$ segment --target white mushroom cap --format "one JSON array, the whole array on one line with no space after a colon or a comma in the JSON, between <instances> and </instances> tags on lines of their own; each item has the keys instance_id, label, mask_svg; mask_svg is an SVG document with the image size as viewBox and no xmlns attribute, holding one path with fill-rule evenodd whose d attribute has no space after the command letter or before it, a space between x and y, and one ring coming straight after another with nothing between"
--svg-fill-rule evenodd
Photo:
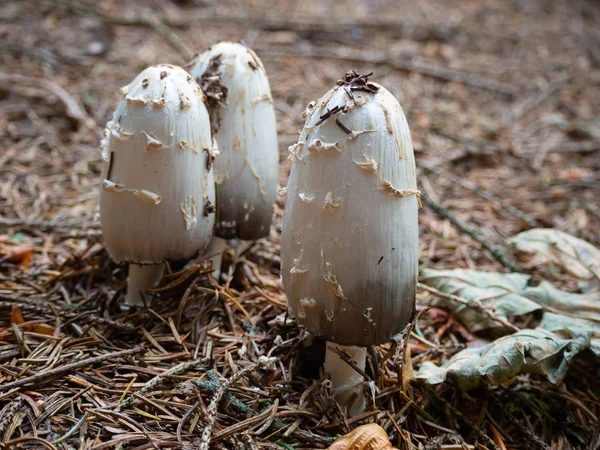
<instances>
[{"instance_id":1,"label":"white mushroom cap","mask_svg":"<svg viewBox=\"0 0 600 450\"><path fill-rule=\"evenodd\" d=\"M348 74L346 83L335 87L306 110L308 117L298 143L290 148L292 167L288 186L281 241L282 277L289 304L299 323L305 326L310 333L340 344L364 346L386 342L405 327L413 316L418 268L418 196L414 156L408 125L398 101L384 87L356 78L350 82L356 74Z\"/></svg>"},{"instance_id":2,"label":"white mushroom cap","mask_svg":"<svg viewBox=\"0 0 600 450\"><path fill-rule=\"evenodd\" d=\"M267 236L272 222L274 203L278 189L278 171L279 155L277 143L276 122L269 82L263 64L252 50L239 43L221 42L200 55L190 72L198 80L213 70L217 71L222 85L227 88L226 98L211 113L214 128L218 130L216 134L220 152L215 162L215 178L218 185L217 194L217 221L214 234L220 237L253 240Z\"/></svg>"},{"instance_id":3,"label":"white mushroom cap","mask_svg":"<svg viewBox=\"0 0 600 450\"><path fill-rule=\"evenodd\" d=\"M213 172L209 169L212 158L212 145L209 116L204 101L204 95L195 81L181 68L169 65L159 65L145 69L128 86L121 88L122 97L112 119L107 125L103 142L103 181L100 198L101 227L106 247L114 261L146 264L159 263L167 259L187 259L203 249L209 240L214 222L214 209L215 197Z\"/></svg>"}]
</instances>

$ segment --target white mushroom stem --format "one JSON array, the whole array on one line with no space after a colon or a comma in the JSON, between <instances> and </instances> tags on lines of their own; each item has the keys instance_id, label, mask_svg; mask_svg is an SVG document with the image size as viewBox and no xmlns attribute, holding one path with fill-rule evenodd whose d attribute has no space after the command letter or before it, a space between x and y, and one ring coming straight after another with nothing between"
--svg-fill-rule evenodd
<instances>
[{"instance_id":1,"label":"white mushroom stem","mask_svg":"<svg viewBox=\"0 0 600 450\"><path fill-rule=\"evenodd\" d=\"M232 245L234 252L233 267L238 262L242 255L253 243L253 241L241 241L233 242L214 236L213 236L205 252L203 257L201 257L202 260L206 258L210 259L212 263L212 270L213 268L212 276L219 282L222 272L222 262L225 251Z\"/></svg>"},{"instance_id":2,"label":"white mushroom stem","mask_svg":"<svg viewBox=\"0 0 600 450\"><path fill-rule=\"evenodd\" d=\"M243 253L245 252L253 245L254 241L240 241L236 247L235 246L234 260L236 263L239 262L240 258L241 258Z\"/></svg>"},{"instance_id":3,"label":"white mushroom stem","mask_svg":"<svg viewBox=\"0 0 600 450\"><path fill-rule=\"evenodd\" d=\"M211 260L213 272L212 273L213 277L218 281L220 280L222 261L224 253L228 247L226 239L220 238L216 236L213 236L210 241L205 251L205 255Z\"/></svg>"},{"instance_id":4,"label":"white mushroom stem","mask_svg":"<svg viewBox=\"0 0 600 450\"><path fill-rule=\"evenodd\" d=\"M364 377L360 374L337 353L331 348L334 348L350 356L351 359L360 370L364 371L366 362L367 347L345 346L328 341L326 344L326 351L324 368L325 372L329 374L336 400L340 405L348 407L348 415L353 416L359 414L365 410L366 404L363 388L364 381Z\"/></svg>"},{"instance_id":5,"label":"white mushroom stem","mask_svg":"<svg viewBox=\"0 0 600 450\"><path fill-rule=\"evenodd\" d=\"M158 264L147 264L143 265L133 264L129 264L128 286L125 304L131 306L146 306L150 304L151 298L147 292L148 290L153 288L157 285L161 278L164 270L165 264L162 263Z\"/></svg>"}]
</instances>

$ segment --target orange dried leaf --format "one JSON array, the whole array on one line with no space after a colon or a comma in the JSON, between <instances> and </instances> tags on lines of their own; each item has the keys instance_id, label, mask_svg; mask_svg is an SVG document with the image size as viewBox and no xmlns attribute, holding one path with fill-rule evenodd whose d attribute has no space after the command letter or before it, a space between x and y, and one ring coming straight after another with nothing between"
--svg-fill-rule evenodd
<instances>
[{"instance_id":1,"label":"orange dried leaf","mask_svg":"<svg viewBox=\"0 0 600 450\"><path fill-rule=\"evenodd\" d=\"M28 331L31 331L40 334L52 336L54 332L54 327L51 326L46 324L40 324L34 323L27 326Z\"/></svg>"},{"instance_id":2,"label":"orange dried leaf","mask_svg":"<svg viewBox=\"0 0 600 450\"><path fill-rule=\"evenodd\" d=\"M10 323L13 324L19 325L25 322L25 321L22 314L21 308L17 306L14 306L12 310L11 320Z\"/></svg>"},{"instance_id":3,"label":"orange dried leaf","mask_svg":"<svg viewBox=\"0 0 600 450\"><path fill-rule=\"evenodd\" d=\"M31 261L33 249L27 245L18 245L11 248L9 257L9 261L18 264L22 266L28 266Z\"/></svg>"},{"instance_id":4,"label":"orange dried leaf","mask_svg":"<svg viewBox=\"0 0 600 450\"><path fill-rule=\"evenodd\" d=\"M44 394L33 391L31 391L27 390L27 391L22 392L26 395L30 397L43 397Z\"/></svg>"},{"instance_id":5,"label":"orange dried leaf","mask_svg":"<svg viewBox=\"0 0 600 450\"><path fill-rule=\"evenodd\" d=\"M366 424L355 429L351 432L337 439L327 450L394 450L387 434L378 424Z\"/></svg>"}]
</instances>

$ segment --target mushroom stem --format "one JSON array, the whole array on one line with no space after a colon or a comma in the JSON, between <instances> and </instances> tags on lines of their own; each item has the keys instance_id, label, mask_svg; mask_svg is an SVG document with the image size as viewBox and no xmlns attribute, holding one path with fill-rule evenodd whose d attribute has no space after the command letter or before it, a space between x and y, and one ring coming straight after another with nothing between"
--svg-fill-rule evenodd
<instances>
[{"instance_id":1,"label":"mushroom stem","mask_svg":"<svg viewBox=\"0 0 600 450\"><path fill-rule=\"evenodd\" d=\"M222 261L224 253L228 247L227 240L213 235L206 249L204 254L211 260L213 272L212 273L213 276L218 283L220 281Z\"/></svg>"},{"instance_id":2,"label":"mushroom stem","mask_svg":"<svg viewBox=\"0 0 600 450\"><path fill-rule=\"evenodd\" d=\"M345 346L328 341L326 344L326 352L324 368L325 372L329 373L333 388L336 400L341 406L347 406L349 416L354 416L364 411L366 405L363 388L364 377L360 374L337 353L331 348L334 348L344 353L348 354L354 363L360 370L364 371L366 362L367 347Z\"/></svg>"},{"instance_id":3,"label":"mushroom stem","mask_svg":"<svg viewBox=\"0 0 600 450\"><path fill-rule=\"evenodd\" d=\"M240 258L241 258L243 253L247 251L254 243L254 241L241 240L235 247L234 260L236 263L239 262Z\"/></svg>"},{"instance_id":4,"label":"mushroom stem","mask_svg":"<svg viewBox=\"0 0 600 450\"><path fill-rule=\"evenodd\" d=\"M125 304L131 306L142 306L149 305L151 298L147 293L147 290L154 288L161 279L165 265L164 263L156 264L151 264L141 265L133 263L129 265L128 286Z\"/></svg>"}]
</instances>

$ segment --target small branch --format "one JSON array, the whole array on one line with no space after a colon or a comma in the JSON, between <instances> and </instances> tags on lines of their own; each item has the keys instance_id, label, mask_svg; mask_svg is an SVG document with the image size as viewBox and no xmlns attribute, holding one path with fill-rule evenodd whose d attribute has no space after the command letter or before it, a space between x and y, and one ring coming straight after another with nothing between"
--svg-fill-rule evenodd
<instances>
[{"instance_id":1,"label":"small branch","mask_svg":"<svg viewBox=\"0 0 600 450\"><path fill-rule=\"evenodd\" d=\"M153 29L160 35L176 50L181 54L186 61L191 60L195 54L188 46L184 44L175 32L167 25L154 17L136 16L121 16L104 13L96 9L69 1L65 2L60 0L50 0L58 4L64 4L77 14L95 17L109 23L117 25L126 26L148 27Z\"/></svg>"},{"instance_id":2,"label":"small branch","mask_svg":"<svg viewBox=\"0 0 600 450\"><path fill-rule=\"evenodd\" d=\"M191 380L191 384L197 388L206 395L210 395L214 396L220 388L221 384L213 370L206 373L207 380ZM246 418L255 416L257 413L249 407L233 394L226 392L225 396L228 403L227 407L237 415ZM327 446L333 442L336 438L318 435L311 432L296 428L290 435L304 441ZM275 418L269 429L280 430L286 426L284 422L279 419Z\"/></svg>"},{"instance_id":3,"label":"small branch","mask_svg":"<svg viewBox=\"0 0 600 450\"><path fill-rule=\"evenodd\" d=\"M510 205L506 205L502 200L491 193L479 187L473 183L461 177L455 175L435 166L422 162L417 165L440 176L460 185L494 204L497 208L502 209L525 222L530 227L535 228L540 226L538 222L515 207Z\"/></svg>"},{"instance_id":4,"label":"small branch","mask_svg":"<svg viewBox=\"0 0 600 450\"><path fill-rule=\"evenodd\" d=\"M600 151L600 141L585 141L581 142L568 142L563 144L557 145L550 149L549 152L580 153L590 153Z\"/></svg>"},{"instance_id":5,"label":"small branch","mask_svg":"<svg viewBox=\"0 0 600 450\"><path fill-rule=\"evenodd\" d=\"M259 364L254 364L238 371L222 384L215 393L207 409L207 422L201 436L201 442L200 440L199 450L208 450L214 425L216 421L218 410L218 406L222 398L227 391L239 378L255 369Z\"/></svg>"},{"instance_id":6,"label":"small branch","mask_svg":"<svg viewBox=\"0 0 600 450\"><path fill-rule=\"evenodd\" d=\"M506 255L502 249L484 240L473 226L467 224L461 221L446 208L432 200L430 196L423 190L421 196L424 204L429 207L442 217L448 220L458 229L469 236L492 254L495 259L512 272L522 272L522 270L516 262Z\"/></svg>"},{"instance_id":7,"label":"small branch","mask_svg":"<svg viewBox=\"0 0 600 450\"><path fill-rule=\"evenodd\" d=\"M327 345L328 350L330 350L336 354L355 371L365 379L365 380L372 381L372 379L364 370L360 369L357 365L352 359L346 352L339 349L332 345L331 346Z\"/></svg>"},{"instance_id":8,"label":"small branch","mask_svg":"<svg viewBox=\"0 0 600 450\"><path fill-rule=\"evenodd\" d=\"M381 52L360 52L353 48L339 47L335 49L319 47L313 48L308 51L299 51L295 49L286 49L282 51L275 50L270 47L257 48L263 54L279 57L297 56L295 57L334 59L346 61L386 65L394 69L418 73L444 81L452 81L509 96L513 96L519 92L518 88L512 85L478 75L426 64L405 60L401 61L396 59L392 60L388 54Z\"/></svg>"},{"instance_id":9,"label":"small branch","mask_svg":"<svg viewBox=\"0 0 600 450\"><path fill-rule=\"evenodd\" d=\"M513 113L512 122L516 124L518 121L536 107L538 106L559 89L563 87L570 79L572 75L568 74L563 76L557 80L549 82L546 87L530 96L513 108Z\"/></svg>"},{"instance_id":10,"label":"small branch","mask_svg":"<svg viewBox=\"0 0 600 450\"><path fill-rule=\"evenodd\" d=\"M497 444L487 434L482 431L481 425L476 425L464 414L442 397L438 393L434 388L424 383L419 384L424 388L431 394L440 402L457 418L468 425L479 437L487 443L491 449L496 450L500 450Z\"/></svg>"},{"instance_id":11,"label":"small branch","mask_svg":"<svg viewBox=\"0 0 600 450\"><path fill-rule=\"evenodd\" d=\"M24 403L24 399L21 397L17 397L0 410L0 436L3 436L6 429L10 424L13 420L14 416L20 411Z\"/></svg>"},{"instance_id":12,"label":"small branch","mask_svg":"<svg viewBox=\"0 0 600 450\"><path fill-rule=\"evenodd\" d=\"M95 364L102 361L134 355L144 351L143 347L136 347L134 348L105 354L68 364L43 372L35 374L25 378L1 385L0 386L0 392L6 391L35 383L38 388L42 381L42 380L66 374L67 373L74 373L84 367Z\"/></svg>"},{"instance_id":13,"label":"small branch","mask_svg":"<svg viewBox=\"0 0 600 450\"><path fill-rule=\"evenodd\" d=\"M64 104L67 116L79 122L83 125L92 130L96 129L96 123L80 106L78 102L64 89L56 83L46 78L36 78L15 74L0 73L0 82L5 82L26 85L31 85L39 87L54 95Z\"/></svg>"},{"instance_id":14,"label":"small branch","mask_svg":"<svg viewBox=\"0 0 600 450\"><path fill-rule=\"evenodd\" d=\"M474 310L482 313L486 315L491 319L516 332L520 330L517 326L498 316L490 309L486 307L478 300L468 300L458 296L448 293L446 293L423 283L418 283L418 288L429 292L435 295L460 303Z\"/></svg>"},{"instance_id":15,"label":"small branch","mask_svg":"<svg viewBox=\"0 0 600 450\"><path fill-rule=\"evenodd\" d=\"M208 363L208 359L204 358L202 359L195 359L178 365L156 376L150 380L135 393L143 396L144 395L163 383L167 377L174 376L192 369L200 365ZM129 398L125 399L117 405L117 410L123 409L128 407L134 403L135 399L132 394Z\"/></svg>"},{"instance_id":16,"label":"small branch","mask_svg":"<svg viewBox=\"0 0 600 450\"><path fill-rule=\"evenodd\" d=\"M101 232L98 224L87 224L83 223L79 224L73 224L43 221L12 219L0 217L0 227L12 227L26 229L32 229L40 231L67 233L80 233L82 232L91 236L100 236Z\"/></svg>"},{"instance_id":17,"label":"small branch","mask_svg":"<svg viewBox=\"0 0 600 450\"><path fill-rule=\"evenodd\" d=\"M58 310L59 316L70 321L81 320L87 324L94 323L119 329L125 331L132 331L136 328L134 325L100 317L94 314L87 312L74 313L74 312ZM39 305L20 302L13 297L2 294L0 294L0 309L10 310L14 307L17 307L24 311L33 312L45 316L53 316L53 310L44 305Z\"/></svg>"},{"instance_id":18,"label":"small branch","mask_svg":"<svg viewBox=\"0 0 600 450\"><path fill-rule=\"evenodd\" d=\"M481 150L476 153L478 154L491 155L496 154L500 151L506 151L506 149L499 147L497 143L488 139L474 138L467 135L454 133L437 125L433 125L431 129L434 133L460 144L467 146L477 147ZM486 151L484 150L490 146L490 150Z\"/></svg>"},{"instance_id":19,"label":"small branch","mask_svg":"<svg viewBox=\"0 0 600 450\"><path fill-rule=\"evenodd\" d=\"M498 394L493 392L488 387L485 390L486 395L492 402L493 406L508 416L510 422L515 424L523 434L523 437L540 450L552 450L543 440L527 427L523 424L521 419L517 418L508 408L505 408L505 403L500 399ZM428 389L432 389L429 386ZM526 446L531 448L529 445Z\"/></svg>"}]
</instances>

